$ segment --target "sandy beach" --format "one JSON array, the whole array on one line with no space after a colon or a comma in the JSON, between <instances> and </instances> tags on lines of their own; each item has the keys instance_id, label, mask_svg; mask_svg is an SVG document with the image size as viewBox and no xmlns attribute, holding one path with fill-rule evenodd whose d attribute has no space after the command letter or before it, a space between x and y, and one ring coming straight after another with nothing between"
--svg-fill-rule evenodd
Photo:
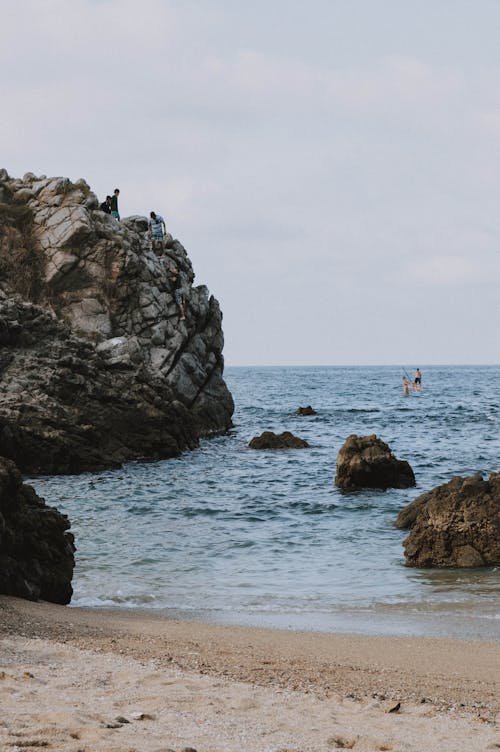
<instances>
[{"instance_id":1,"label":"sandy beach","mask_svg":"<svg viewBox=\"0 0 500 752\"><path fill-rule=\"evenodd\" d=\"M242 750L249 752L292 752L333 749L460 752L500 749L499 710L500 644L492 642L421 638L372 637L239 628L180 621L143 613L62 607L2 597L0 603L1 658L0 663L0 750L20 750L42 748L72 752L154 752L192 749L202 752Z\"/></svg>"}]
</instances>

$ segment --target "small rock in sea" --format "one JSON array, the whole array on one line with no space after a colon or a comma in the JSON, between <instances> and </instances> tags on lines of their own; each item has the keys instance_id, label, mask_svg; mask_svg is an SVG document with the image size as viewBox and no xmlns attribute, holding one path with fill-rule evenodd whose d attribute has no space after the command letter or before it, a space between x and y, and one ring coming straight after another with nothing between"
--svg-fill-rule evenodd
<instances>
[{"instance_id":1,"label":"small rock in sea","mask_svg":"<svg viewBox=\"0 0 500 752\"><path fill-rule=\"evenodd\" d=\"M274 432L266 431L259 436L255 437L249 442L248 447L254 449L266 449L289 448L305 448L309 447L308 441L295 436L291 432L287 431L280 434L275 434Z\"/></svg>"},{"instance_id":2,"label":"small rock in sea","mask_svg":"<svg viewBox=\"0 0 500 752\"><path fill-rule=\"evenodd\" d=\"M309 405L310 406L303 407L299 407L296 412L297 415L304 416L308 416L317 415L317 412Z\"/></svg>"}]
</instances>

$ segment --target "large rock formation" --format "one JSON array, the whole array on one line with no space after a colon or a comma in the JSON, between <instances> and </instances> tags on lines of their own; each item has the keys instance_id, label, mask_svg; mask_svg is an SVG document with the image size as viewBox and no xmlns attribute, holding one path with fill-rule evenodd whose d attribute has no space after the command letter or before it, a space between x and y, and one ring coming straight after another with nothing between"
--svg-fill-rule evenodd
<instances>
[{"instance_id":1,"label":"large rock formation","mask_svg":"<svg viewBox=\"0 0 500 752\"><path fill-rule=\"evenodd\" d=\"M31 486L23 484L19 471L12 462L0 457L0 593L34 600L41 599L62 604L69 603L72 593L71 583L74 564L73 535L68 531L70 524L66 516L48 506L35 492Z\"/></svg>"},{"instance_id":2,"label":"large rock formation","mask_svg":"<svg viewBox=\"0 0 500 752\"><path fill-rule=\"evenodd\" d=\"M338 487L351 490L362 488L404 488L416 485L413 471L408 462L396 458L388 445L374 435L363 437L351 435L347 439L339 451L337 457L335 482Z\"/></svg>"},{"instance_id":3,"label":"large rock formation","mask_svg":"<svg viewBox=\"0 0 500 752\"><path fill-rule=\"evenodd\" d=\"M0 169L0 454L13 459L22 471L54 473L101 469L134 458L170 457L197 445L198 438L229 429L234 404L223 380L221 313L217 302L203 286L193 286L194 272L183 245L167 236L166 260L158 259L146 235L147 220L140 216L118 221L98 209L98 201L85 182L27 174L22 180L12 179ZM181 272L186 299L186 321L181 321L166 271L173 263Z\"/></svg>"},{"instance_id":4,"label":"large rock formation","mask_svg":"<svg viewBox=\"0 0 500 752\"><path fill-rule=\"evenodd\" d=\"M477 475L465 478L458 477L420 496L400 511L395 524L398 528L410 529L410 533L403 543L407 565L417 567L469 567L496 566L500 564L500 473L492 473L488 481Z\"/></svg>"}]
</instances>

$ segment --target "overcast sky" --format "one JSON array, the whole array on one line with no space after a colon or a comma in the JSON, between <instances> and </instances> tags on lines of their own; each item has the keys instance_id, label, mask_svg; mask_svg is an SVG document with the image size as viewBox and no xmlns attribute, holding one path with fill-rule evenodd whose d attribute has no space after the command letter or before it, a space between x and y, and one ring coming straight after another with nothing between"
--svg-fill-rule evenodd
<instances>
[{"instance_id":1,"label":"overcast sky","mask_svg":"<svg viewBox=\"0 0 500 752\"><path fill-rule=\"evenodd\" d=\"M122 216L158 211L189 252L199 284L206 284L223 307L226 364L359 364L500 363L500 2L493 0L267 0L0 0L0 163L15 177L28 171L86 179L101 199L118 185Z\"/></svg>"}]
</instances>

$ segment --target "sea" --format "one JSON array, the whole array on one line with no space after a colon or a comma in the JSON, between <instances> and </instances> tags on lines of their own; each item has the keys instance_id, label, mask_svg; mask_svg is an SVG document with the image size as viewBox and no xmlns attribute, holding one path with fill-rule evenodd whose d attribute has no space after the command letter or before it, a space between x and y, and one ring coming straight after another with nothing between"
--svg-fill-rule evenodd
<instances>
[{"instance_id":1,"label":"sea","mask_svg":"<svg viewBox=\"0 0 500 752\"><path fill-rule=\"evenodd\" d=\"M402 379L405 372L412 377L415 369L398 367L228 367L224 375L235 402L234 428L225 435L200 441L200 447L175 459L153 462L132 462L116 470L70 476L28 478L39 494L70 517L76 544L73 606L141 609L171 616L225 624L312 631L396 635L421 635L500 640L500 567L473 569L418 569L405 567L402 542L408 533L393 526L399 510L422 493L459 476L500 471L500 366L421 366L423 390L403 396ZM417 488L345 492L334 485L337 452L350 434L375 434L389 444L396 456L409 462L416 474ZM247 448L251 438L265 431L289 431L307 440L311 448L258 451ZM314 417L296 416L297 407L309 405L318 412Z\"/></svg>"}]
</instances>

